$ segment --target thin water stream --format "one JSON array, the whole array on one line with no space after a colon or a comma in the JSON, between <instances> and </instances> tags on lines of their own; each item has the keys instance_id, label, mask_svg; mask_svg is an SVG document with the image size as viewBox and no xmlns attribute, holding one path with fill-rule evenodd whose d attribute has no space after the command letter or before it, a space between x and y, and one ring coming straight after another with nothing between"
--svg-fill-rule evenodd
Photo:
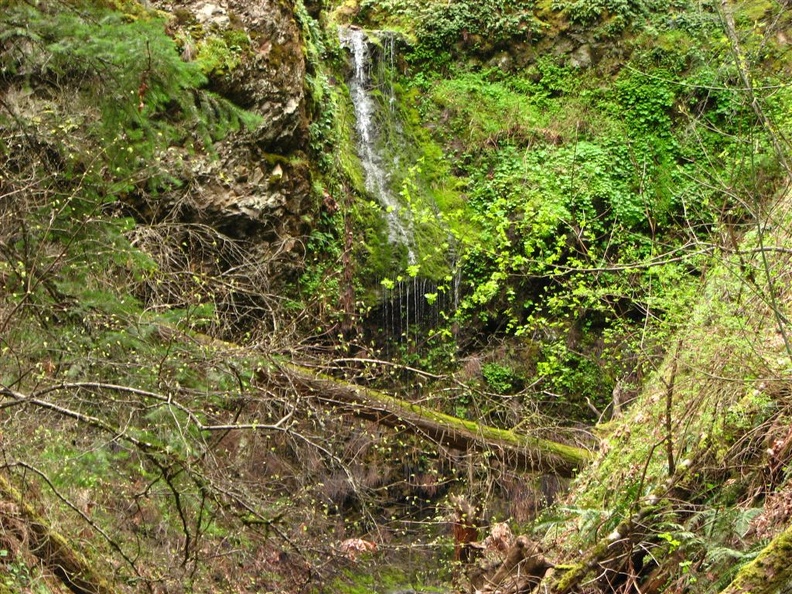
<instances>
[{"instance_id":1,"label":"thin water stream","mask_svg":"<svg viewBox=\"0 0 792 594\"><path fill-rule=\"evenodd\" d=\"M388 238L391 243L407 247L408 264L415 264L414 240L411 217L390 186L389 160L393 160L384 150L382 136L377 122L385 118L392 118L392 108L395 98L391 84L377 90L377 81L372 74L374 65L368 37L364 30L345 27L339 27L339 36L342 47L349 49L354 61L354 73L348 84L356 118L357 147L364 173L366 190L376 198L383 207L388 228ZM393 55L393 40L383 33L385 54L384 58L392 67ZM382 99L378 100L376 94L381 94Z\"/></svg>"},{"instance_id":2,"label":"thin water stream","mask_svg":"<svg viewBox=\"0 0 792 594\"><path fill-rule=\"evenodd\" d=\"M393 190L393 173L399 165L399 144L404 143L392 78L386 74L395 70L395 34L385 31L378 31L370 35L360 28L339 27L339 37L342 47L349 50L354 68L347 82L356 120L357 151L363 168L366 190L379 201L383 209L390 243L405 247L409 266L417 263L413 220L410 211ZM428 336L428 331L445 323L459 304L460 278L456 265L451 264L454 275L450 280L442 283L418 276L383 285L379 304L369 316L371 335L383 346L386 357L392 354L391 350L399 345L409 345L419 349Z\"/></svg>"}]
</instances>

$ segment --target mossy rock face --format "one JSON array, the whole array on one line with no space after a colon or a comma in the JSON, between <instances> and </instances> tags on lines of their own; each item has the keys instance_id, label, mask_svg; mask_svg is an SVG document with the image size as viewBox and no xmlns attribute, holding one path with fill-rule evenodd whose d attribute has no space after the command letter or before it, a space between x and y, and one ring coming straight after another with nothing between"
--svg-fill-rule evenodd
<instances>
[{"instance_id":1,"label":"mossy rock face","mask_svg":"<svg viewBox=\"0 0 792 594\"><path fill-rule=\"evenodd\" d=\"M294 3L281 0L210 2L203 0L179 0L174 4L162 5L173 17L169 24L169 34L175 39L184 60L196 62L207 79L210 99L199 106L211 118L218 109L210 98L219 96L215 103L222 106L225 100L251 114L256 120L255 125L245 124L246 131L220 137L206 154L175 150L168 153L168 168L179 181L197 182L190 203L180 209L184 219L211 226L234 238L242 238L264 243L284 241L289 254L293 246L298 252L302 244L290 238L307 235L317 214L317 203L312 198L311 170L303 156L309 141L309 100L306 90L306 63L304 43ZM174 194L174 201L165 195L153 209L133 203L144 219L158 220L180 198Z\"/></svg>"},{"instance_id":2,"label":"mossy rock face","mask_svg":"<svg viewBox=\"0 0 792 594\"><path fill-rule=\"evenodd\" d=\"M200 1L182 0L167 8L177 16L176 27L196 22L180 33L196 42L195 55L185 57L198 60L204 65L211 89L234 103L263 117L263 124L255 131L257 143L266 151L284 154L307 147L309 122L305 86L306 65L303 42L292 5L274 0L259 0L255 2L231 1L222 5ZM201 40L195 40L198 29Z\"/></svg>"}]
</instances>

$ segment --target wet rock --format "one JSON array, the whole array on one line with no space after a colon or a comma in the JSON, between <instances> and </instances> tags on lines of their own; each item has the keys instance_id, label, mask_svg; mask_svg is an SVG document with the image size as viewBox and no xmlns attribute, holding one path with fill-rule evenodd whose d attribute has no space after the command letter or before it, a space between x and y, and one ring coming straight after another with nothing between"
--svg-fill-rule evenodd
<instances>
[{"instance_id":1,"label":"wet rock","mask_svg":"<svg viewBox=\"0 0 792 594\"><path fill-rule=\"evenodd\" d=\"M209 84L211 89L242 107L263 116L264 122L256 132L258 142L264 150L284 154L307 147L309 122L305 86L306 66L300 27L297 22L292 3L281 0L226 0L221 3L185 0L166 3L161 2L159 8L179 15L174 34L193 41L226 29L245 32L251 43L237 55L239 63L229 70L218 74L211 73ZM196 33L190 23L197 23L202 28ZM191 47L186 53L195 53Z\"/></svg>"},{"instance_id":2,"label":"wet rock","mask_svg":"<svg viewBox=\"0 0 792 594\"><path fill-rule=\"evenodd\" d=\"M299 161L291 162L276 155L260 153L255 147L235 147L235 151L219 162L209 165L197 177L200 183L194 184L197 207L192 214L192 218L222 231L229 236L263 242L274 242L285 238L305 236L310 230L311 216L316 207L311 199L310 174L307 163ZM228 179L228 171L239 171L233 182Z\"/></svg>"},{"instance_id":3,"label":"wet rock","mask_svg":"<svg viewBox=\"0 0 792 594\"><path fill-rule=\"evenodd\" d=\"M230 18L229 18L226 10L222 7L215 4L206 3L195 12L195 17L198 22L204 25L214 25L221 28L226 28L230 23Z\"/></svg>"},{"instance_id":4,"label":"wet rock","mask_svg":"<svg viewBox=\"0 0 792 594\"><path fill-rule=\"evenodd\" d=\"M587 44L583 44L573 51L570 56L570 65L575 68L581 69L590 67L592 64L592 55L591 46Z\"/></svg>"}]
</instances>

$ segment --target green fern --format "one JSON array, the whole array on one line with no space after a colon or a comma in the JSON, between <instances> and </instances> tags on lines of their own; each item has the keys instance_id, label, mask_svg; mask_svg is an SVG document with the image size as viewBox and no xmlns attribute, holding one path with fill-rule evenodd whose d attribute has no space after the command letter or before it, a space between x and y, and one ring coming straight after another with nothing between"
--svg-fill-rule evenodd
<instances>
[{"instance_id":1,"label":"green fern","mask_svg":"<svg viewBox=\"0 0 792 594\"><path fill-rule=\"evenodd\" d=\"M758 547L753 550L746 552L741 551L724 546L710 547L707 551L705 561L710 568L717 569L714 573L719 576L709 587L708 592L719 592L725 588L732 580L742 566L756 558L761 551L763 547Z\"/></svg>"},{"instance_id":2,"label":"green fern","mask_svg":"<svg viewBox=\"0 0 792 594\"><path fill-rule=\"evenodd\" d=\"M175 144L190 144L193 137L199 137L207 150L213 142L242 127L256 127L262 120L225 99L201 88L208 82L199 64L182 61L175 41L166 34L166 24L163 19L153 16L129 20L125 15L87 3L56 10L45 3L36 6L22 5L12 7L0 19L6 46L12 49L17 45L33 46L28 52L4 51L0 57L0 65L5 73L15 73L43 81L57 80L60 87L73 89L88 109L98 110L93 133L106 148L111 171L122 177L147 163L158 149Z\"/></svg>"}]
</instances>

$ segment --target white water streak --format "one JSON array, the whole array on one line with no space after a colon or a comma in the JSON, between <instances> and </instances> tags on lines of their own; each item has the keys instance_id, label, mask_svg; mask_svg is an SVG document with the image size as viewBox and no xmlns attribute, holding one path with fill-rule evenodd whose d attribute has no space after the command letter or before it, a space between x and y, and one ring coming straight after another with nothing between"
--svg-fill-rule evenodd
<instances>
[{"instance_id":1,"label":"white water streak","mask_svg":"<svg viewBox=\"0 0 792 594\"><path fill-rule=\"evenodd\" d=\"M372 63L367 36L363 30L339 27L340 44L351 51L354 61L354 78L348 83L355 113L358 142L358 152L364 172L366 190L378 199L384 209L391 243L403 245L407 248L409 264L414 264L416 260L413 248L414 240L411 225L404 207L390 189L390 176L386 162L387 158L379 143L379 134L376 124L376 116L387 117L391 114L382 114L372 92L371 67ZM387 103L390 107L395 101L392 86L388 91ZM391 47L391 54L388 58L393 59Z\"/></svg>"}]
</instances>

